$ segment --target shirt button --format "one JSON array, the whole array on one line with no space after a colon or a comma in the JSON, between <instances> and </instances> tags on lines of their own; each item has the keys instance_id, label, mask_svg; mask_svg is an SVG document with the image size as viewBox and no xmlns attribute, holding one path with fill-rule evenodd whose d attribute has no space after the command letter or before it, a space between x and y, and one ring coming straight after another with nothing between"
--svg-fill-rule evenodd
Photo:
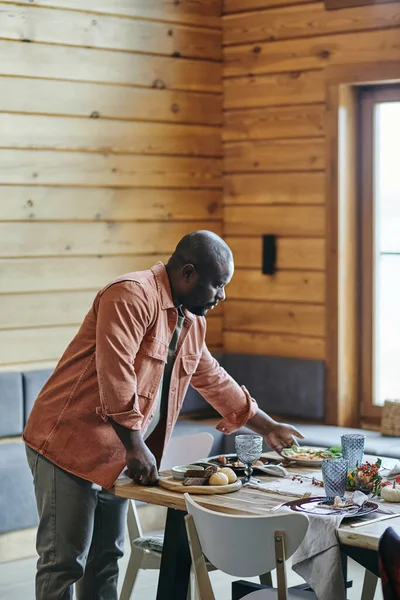
<instances>
[{"instance_id":1,"label":"shirt button","mask_svg":"<svg viewBox=\"0 0 400 600\"><path fill-rule=\"evenodd\" d=\"M221 431L225 431L226 430L223 426L221 429Z\"/></svg>"}]
</instances>

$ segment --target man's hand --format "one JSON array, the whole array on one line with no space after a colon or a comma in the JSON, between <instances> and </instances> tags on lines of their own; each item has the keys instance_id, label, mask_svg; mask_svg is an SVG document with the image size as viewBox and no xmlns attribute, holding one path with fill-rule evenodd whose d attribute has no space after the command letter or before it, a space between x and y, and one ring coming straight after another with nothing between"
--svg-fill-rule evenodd
<instances>
[{"instance_id":1,"label":"man's hand","mask_svg":"<svg viewBox=\"0 0 400 600\"><path fill-rule=\"evenodd\" d=\"M297 429L290 425L286 424L276 423L270 429L264 436L264 438L268 445L274 450L280 454L284 448L289 447L297 443L296 438L303 439L304 437Z\"/></svg>"},{"instance_id":2,"label":"man's hand","mask_svg":"<svg viewBox=\"0 0 400 600\"><path fill-rule=\"evenodd\" d=\"M155 485L158 480L158 472L155 458L146 445L144 441L140 430L131 430L120 425L112 419L110 421L112 427L126 449L126 454L127 474L134 482L143 485Z\"/></svg>"},{"instance_id":3,"label":"man's hand","mask_svg":"<svg viewBox=\"0 0 400 600\"><path fill-rule=\"evenodd\" d=\"M142 485L155 485L158 480L158 473L155 456L150 451L144 443L142 443L129 450L126 452L127 472L128 476L136 483Z\"/></svg>"},{"instance_id":4,"label":"man's hand","mask_svg":"<svg viewBox=\"0 0 400 600\"><path fill-rule=\"evenodd\" d=\"M259 434L263 436L267 444L274 450L280 454L283 448L291 446L296 443L296 438L303 439L304 436L295 428L291 425L279 423L270 417L260 409L256 413L252 418L248 420L247 425L249 427Z\"/></svg>"}]
</instances>

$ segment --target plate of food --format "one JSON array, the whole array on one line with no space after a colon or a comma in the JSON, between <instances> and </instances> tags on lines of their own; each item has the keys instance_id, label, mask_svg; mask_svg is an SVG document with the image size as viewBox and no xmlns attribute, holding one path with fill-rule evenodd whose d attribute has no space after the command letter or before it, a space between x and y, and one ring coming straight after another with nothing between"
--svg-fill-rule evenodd
<instances>
[{"instance_id":1,"label":"plate of food","mask_svg":"<svg viewBox=\"0 0 400 600\"><path fill-rule=\"evenodd\" d=\"M242 484L233 470L228 467L219 468L215 465L209 465L205 467L192 469L194 465L189 465L184 474L184 479L180 480L166 473L160 473L158 485L166 489L182 493L186 492L196 494L218 494L234 492L240 488Z\"/></svg>"},{"instance_id":2,"label":"plate of food","mask_svg":"<svg viewBox=\"0 0 400 600\"><path fill-rule=\"evenodd\" d=\"M294 445L289 448L282 449L281 455L287 460L295 462L299 465L303 466L318 467L322 465L323 459L342 458L342 451L340 446L334 446L329 448L313 447L305 447Z\"/></svg>"},{"instance_id":3,"label":"plate of food","mask_svg":"<svg viewBox=\"0 0 400 600\"><path fill-rule=\"evenodd\" d=\"M238 458L237 454L233 453L218 456L214 456L207 459L209 464L222 468L227 467L231 469L238 475L244 475L245 471L245 465ZM261 456L259 460L256 461L252 464L253 472L261 474L265 472L263 468L277 466L281 467L289 463L287 461L277 460Z\"/></svg>"},{"instance_id":4,"label":"plate of food","mask_svg":"<svg viewBox=\"0 0 400 600\"><path fill-rule=\"evenodd\" d=\"M342 515L344 519L352 519L364 516L376 511L380 507L376 503L368 501L364 502L361 506L353 503L351 499L343 499L336 497L333 501L323 497L311 497L306 499L297 499L284 504L293 510L293 511L322 516Z\"/></svg>"}]
</instances>

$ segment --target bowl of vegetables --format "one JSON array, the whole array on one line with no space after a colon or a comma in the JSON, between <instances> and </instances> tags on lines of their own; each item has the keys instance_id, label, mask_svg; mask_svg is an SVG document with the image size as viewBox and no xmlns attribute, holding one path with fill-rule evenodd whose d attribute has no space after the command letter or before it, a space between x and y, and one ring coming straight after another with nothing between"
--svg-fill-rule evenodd
<instances>
[{"instance_id":1,"label":"bowl of vegetables","mask_svg":"<svg viewBox=\"0 0 400 600\"><path fill-rule=\"evenodd\" d=\"M382 464L382 460L378 458L374 464L367 461L358 466L348 474L347 483L347 490L358 490L367 495L372 494L372 496L380 496L382 485L382 477L379 472Z\"/></svg>"}]
</instances>

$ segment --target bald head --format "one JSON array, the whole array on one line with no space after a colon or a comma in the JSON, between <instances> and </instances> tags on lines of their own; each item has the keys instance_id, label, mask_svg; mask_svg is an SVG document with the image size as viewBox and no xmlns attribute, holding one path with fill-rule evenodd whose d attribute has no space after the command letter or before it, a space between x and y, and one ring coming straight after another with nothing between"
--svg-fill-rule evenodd
<instances>
[{"instance_id":1,"label":"bald head","mask_svg":"<svg viewBox=\"0 0 400 600\"><path fill-rule=\"evenodd\" d=\"M233 256L229 247L223 239L213 232L206 230L200 230L188 234L181 239L176 248L168 264L173 268L178 268L184 264L191 263L200 271L206 270L218 264L233 262Z\"/></svg>"},{"instance_id":2,"label":"bald head","mask_svg":"<svg viewBox=\"0 0 400 600\"><path fill-rule=\"evenodd\" d=\"M167 268L173 293L178 303L197 315L204 315L220 301L225 299L225 287L232 277L234 268L232 252L224 240L214 233L206 230L200 230L186 235L181 239L167 264Z\"/></svg>"}]
</instances>

